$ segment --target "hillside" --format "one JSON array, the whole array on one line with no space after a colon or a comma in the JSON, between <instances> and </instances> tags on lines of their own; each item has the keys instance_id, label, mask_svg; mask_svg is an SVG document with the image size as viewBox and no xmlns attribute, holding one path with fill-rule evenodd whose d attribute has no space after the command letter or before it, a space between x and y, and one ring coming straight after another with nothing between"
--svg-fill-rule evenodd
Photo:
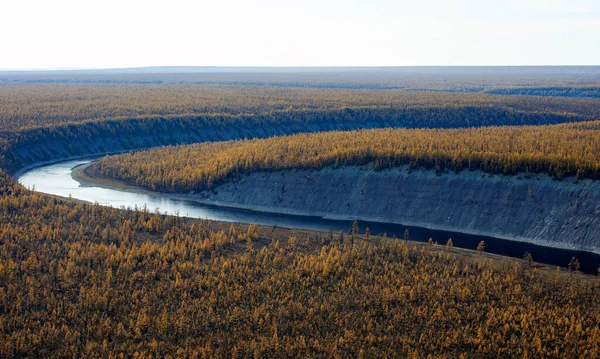
<instances>
[{"instance_id":1,"label":"hillside","mask_svg":"<svg viewBox=\"0 0 600 359\"><path fill-rule=\"evenodd\" d=\"M201 203L276 213L321 217L342 220L359 220L419 227L505 239L558 248L574 249L600 253L600 242L597 234L600 230L600 181L581 180L576 183L570 178L563 181L554 180L547 175L513 176L487 174L479 170L436 174L433 170L408 170L407 166L379 170L367 165L318 169L287 169L265 172L254 172L217 186L212 189L173 197L196 201ZM570 258L566 257L557 263L566 267Z\"/></svg>"},{"instance_id":2,"label":"hillside","mask_svg":"<svg viewBox=\"0 0 600 359\"><path fill-rule=\"evenodd\" d=\"M195 116L229 116L252 115L268 117L279 114L283 116L291 114L303 116L299 122L330 111L331 116L340 111L372 113L375 121L382 117L406 116L406 126L411 127L464 127L488 124L542 124L564 122L567 117L573 120L591 119L600 114L600 99L574 99L491 95L487 94L442 92L423 92L299 88L165 84L5 84L0 86L0 128L4 131L19 131L39 127L50 127L94 121L163 118L187 118ZM430 111L430 118L410 116L426 109ZM443 118L435 114L444 110Z\"/></svg>"},{"instance_id":3,"label":"hillside","mask_svg":"<svg viewBox=\"0 0 600 359\"><path fill-rule=\"evenodd\" d=\"M373 162L375 169L384 169L406 164L415 169L423 167L433 169L438 172L445 170L460 171L464 169L475 170L479 169L492 173L514 174L518 172L535 173L547 173L559 179L569 175L600 179L600 121L550 126L496 127L461 129L383 129L296 135L234 142L201 144L161 148L109 157L97 161L89 170L99 175L113 178L148 189L166 192L184 192L204 190L245 173L257 171L299 168L316 169L332 166L360 165Z\"/></svg>"},{"instance_id":4,"label":"hillside","mask_svg":"<svg viewBox=\"0 0 600 359\"><path fill-rule=\"evenodd\" d=\"M87 155L93 155L166 145L212 141L235 140L308 132L378 128L459 128L493 126L553 124L596 120L600 114L600 103L598 99L575 99L440 92L411 92L396 90L358 90L240 86L219 86L167 84L90 84L53 83L49 84L0 84L0 167L12 173L31 165Z\"/></svg>"},{"instance_id":5,"label":"hillside","mask_svg":"<svg viewBox=\"0 0 600 359\"><path fill-rule=\"evenodd\" d=\"M106 178L145 189L178 194L205 203L264 211L350 220L356 218L378 222L402 224L510 239L558 247L598 251L600 185L597 181L600 167L600 121L579 124L533 127L505 127L458 130L422 130L386 129L294 135L267 139L167 147L101 158L84 171L91 177Z\"/></svg>"}]
</instances>

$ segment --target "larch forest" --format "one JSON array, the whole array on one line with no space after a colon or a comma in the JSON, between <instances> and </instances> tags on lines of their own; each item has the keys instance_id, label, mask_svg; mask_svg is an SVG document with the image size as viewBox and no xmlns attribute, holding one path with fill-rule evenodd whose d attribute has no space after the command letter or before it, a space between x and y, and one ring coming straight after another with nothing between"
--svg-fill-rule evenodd
<instances>
[{"instance_id":1,"label":"larch forest","mask_svg":"<svg viewBox=\"0 0 600 359\"><path fill-rule=\"evenodd\" d=\"M600 69L592 68L549 71L533 68L511 73L491 68L482 76L468 71L430 73L398 69L265 73L172 73L0 72L0 357L197 358L394 358L600 358L600 273L582 273L577 257L565 257L560 267L540 263L526 252L513 259L489 253L483 240L474 248L457 248L450 237L439 242L415 237L407 230L403 237L371 232L358 217L343 231L322 231L187 217L148 207L116 208L36 191L18 183L19 175L32 168L77 158L94 158L84 172L88 180L105 180L133 191L173 194L220 190L220 185L237 181L253 173L306 169L336 169L367 165L373 172L402 167L405 171L429 171L436 175L477 171L506 177L548 175L554 183L600 182ZM600 201L590 211L591 220L600 215Z\"/></svg>"}]
</instances>

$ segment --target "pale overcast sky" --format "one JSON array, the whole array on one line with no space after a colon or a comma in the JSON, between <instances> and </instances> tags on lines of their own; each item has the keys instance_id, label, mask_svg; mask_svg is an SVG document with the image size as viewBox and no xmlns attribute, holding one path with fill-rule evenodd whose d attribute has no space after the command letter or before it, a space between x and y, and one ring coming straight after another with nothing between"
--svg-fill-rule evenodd
<instances>
[{"instance_id":1,"label":"pale overcast sky","mask_svg":"<svg viewBox=\"0 0 600 359\"><path fill-rule=\"evenodd\" d=\"M416 65L600 65L600 0L321 0L231 0L211 1L171 0L165 1L135 0L0 0L0 68L106 68L168 65L259 66L393 66Z\"/></svg>"}]
</instances>

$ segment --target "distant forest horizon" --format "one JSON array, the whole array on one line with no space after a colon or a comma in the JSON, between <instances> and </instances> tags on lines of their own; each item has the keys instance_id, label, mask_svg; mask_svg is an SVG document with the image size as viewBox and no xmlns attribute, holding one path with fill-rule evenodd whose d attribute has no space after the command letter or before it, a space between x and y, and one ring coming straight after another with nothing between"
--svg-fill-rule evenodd
<instances>
[{"instance_id":1,"label":"distant forest horizon","mask_svg":"<svg viewBox=\"0 0 600 359\"><path fill-rule=\"evenodd\" d=\"M252 86L286 88L316 88L382 90L464 92L472 93L479 92L502 95L560 96L597 98L600 91L600 66L409 66L387 67L257 67L181 66L154 66L146 67L107 69L37 70L6 71L0 70L0 84L67 84L71 83L90 84L176 84L197 85Z\"/></svg>"},{"instance_id":2,"label":"distant forest horizon","mask_svg":"<svg viewBox=\"0 0 600 359\"><path fill-rule=\"evenodd\" d=\"M382 66L377 65L361 66L248 66L192 65L165 65L110 67L85 67L33 68L0 68L0 72L93 72L97 71L108 72L140 72L144 73L151 72L167 73L172 72L270 72L319 71L393 70L399 71L412 70L410 71L420 70L424 72L432 71L453 72L448 70L478 70L485 69L524 70L543 69L550 70L563 69L576 70L593 69L600 72L600 65L577 65L572 65L414 65Z\"/></svg>"}]
</instances>

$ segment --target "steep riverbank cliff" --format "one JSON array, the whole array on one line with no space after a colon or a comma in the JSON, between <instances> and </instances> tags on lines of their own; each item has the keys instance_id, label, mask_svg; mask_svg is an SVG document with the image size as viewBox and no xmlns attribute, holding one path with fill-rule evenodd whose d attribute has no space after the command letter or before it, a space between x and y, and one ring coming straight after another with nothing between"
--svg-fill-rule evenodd
<instances>
[{"instance_id":1,"label":"steep riverbank cliff","mask_svg":"<svg viewBox=\"0 0 600 359\"><path fill-rule=\"evenodd\" d=\"M463 171L457 174L452 172L437 175L432 171L419 170L410 172L405 168L376 171L368 166L317 170L291 170L253 173L240 179L200 193L189 196L202 202L265 211L343 219L358 219L442 229L531 242L558 247L573 248L600 252L600 181L584 180L576 182L572 179L554 180L545 175L519 176L490 175L477 171Z\"/></svg>"}]
</instances>

